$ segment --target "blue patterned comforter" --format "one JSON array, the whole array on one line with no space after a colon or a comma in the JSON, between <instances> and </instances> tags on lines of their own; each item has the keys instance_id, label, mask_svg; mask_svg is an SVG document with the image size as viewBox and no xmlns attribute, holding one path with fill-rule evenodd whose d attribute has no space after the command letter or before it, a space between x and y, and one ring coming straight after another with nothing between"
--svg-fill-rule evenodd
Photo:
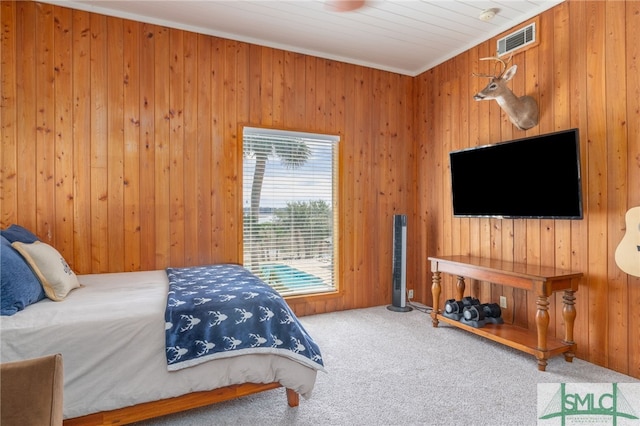
<instances>
[{"instance_id":1,"label":"blue patterned comforter","mask_svg":"<svg viewBox=\"0 0 640 426\"><path fill-rule=\"evenodd\" d=\"M167 369L173 371L202 363L209 360L247 354L276 354L285 356L317 370L324 370L321 354L317 345L305 330L287 304L277 292L242 266L233 264L220 264L207 266L180 268L167 268L166 272L169 279L169 287L165 317Z\"/></svg>"}]
</instances>

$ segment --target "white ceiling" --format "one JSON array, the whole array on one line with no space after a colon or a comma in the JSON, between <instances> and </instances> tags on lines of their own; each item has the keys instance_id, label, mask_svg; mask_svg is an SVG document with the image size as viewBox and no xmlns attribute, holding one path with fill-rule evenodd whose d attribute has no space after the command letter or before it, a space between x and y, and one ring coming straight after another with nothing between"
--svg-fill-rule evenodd
<instances>
[{"instance_id":1,"label":"white ceiling","mask_svg":"<svg viewBox=\"0 0 640 426\"><path fill-rule=\"evenodd\" d=\"M412 76L417 75L520 23L558 4L561 0L366 0L364 7L352 12L335 12L328 10L323 0L254 0L178 1L158 0L125 1L107 0L44 0L48 3L192 31L374 68ZM495 18L487 22L478 19L481 12L491 8L499 9Z\"/></svg>"}]
</instances>

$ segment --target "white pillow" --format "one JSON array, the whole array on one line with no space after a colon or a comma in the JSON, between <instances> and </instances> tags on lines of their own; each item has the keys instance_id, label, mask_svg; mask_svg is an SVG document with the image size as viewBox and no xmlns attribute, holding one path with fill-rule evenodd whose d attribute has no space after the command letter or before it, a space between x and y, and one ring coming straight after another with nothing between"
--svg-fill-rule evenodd
<instances>
[{"instance_id":1,"label":"white pillow","mask_svg":"<svg viewBox=\"0 0 640 426\"><path fill-rule=\"evenodd\" d=\"M71 290L81 286L75 274L71 269L61 254L53 247L40 241L29 244L20 242L12 242L12 246L21 254L37 276L43 287L45 293L48 298L55 301L60 301L64 299Z\"/></svg>"}]
</instances>

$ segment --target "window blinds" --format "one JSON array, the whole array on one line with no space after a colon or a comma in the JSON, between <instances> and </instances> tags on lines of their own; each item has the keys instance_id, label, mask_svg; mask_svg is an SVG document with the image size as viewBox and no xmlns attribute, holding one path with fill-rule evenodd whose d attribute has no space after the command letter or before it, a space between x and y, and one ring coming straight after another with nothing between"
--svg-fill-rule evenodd
<instances>
[{"instance_id":1,"label":"window blinds","mask_svg":"<svg viewBox=\"0 0 640 426\"><path fill-rule=\"evenodd\" d=\"M336 253L334 244L337 224L337 206L335 194L337 186L337 148L339 140L338 136L245 127L243 131L243 253L245 266L279 291L282 295L305 294L335 290L334 274Z\"/></svg>"}]
</instances>

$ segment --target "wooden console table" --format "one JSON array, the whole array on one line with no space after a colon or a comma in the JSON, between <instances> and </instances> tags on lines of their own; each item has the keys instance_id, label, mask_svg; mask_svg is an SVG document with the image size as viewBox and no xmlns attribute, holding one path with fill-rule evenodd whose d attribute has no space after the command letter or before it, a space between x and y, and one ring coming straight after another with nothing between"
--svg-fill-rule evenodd
<instances>
[{"instance_id":1,"label":"wooden console table","mask_svg":"<svg viewBox=\"0 0 640 426\"><path fill-rule=\"evenodd\" d=\"M536 356L539 370L544 371L550 357L563 354L567 362L572 362L575 352L576 345L573 339L574 320L576 316L574 292L578 290L578 282L583 274L554 268L468 256L441 256L427 258L431 261L433 308L431 315L434 328L441 321L530 354ZM456 292L457 300L462 300L465 289L465 277L526 290L532 290L537 295L536 330L533 331L509 324L487 324L483 327L476 328L442 315L440 310L441 280L441 272L457 276ZM556 291L564 291L562 312L565 323L565 336L563 340L548 338L549 312L548 314L549 297Z\"/></svg>"}]
</instances>

